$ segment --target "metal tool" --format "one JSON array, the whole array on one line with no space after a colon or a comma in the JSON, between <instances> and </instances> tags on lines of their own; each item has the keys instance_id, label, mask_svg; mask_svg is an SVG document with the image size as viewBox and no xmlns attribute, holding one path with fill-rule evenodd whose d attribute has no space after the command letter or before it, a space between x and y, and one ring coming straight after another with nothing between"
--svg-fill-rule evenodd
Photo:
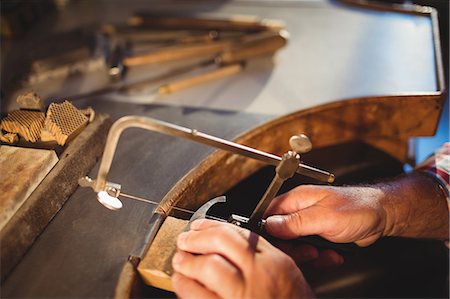
<instances>
[{"instance_id":1,"label":"metal tool","mask_svg":"<svg viewBox=\"0 0 450 299\"><path fill-rule=\"evenodd\" d=\"M111 127L107 139L105 148L99 170L97 179L93 180L87 177L81 178L79 181L80 186L86 187L90 187L97 192L106 191L111 197L117 197L120 193L120 185L118 184L107 182L106 178L109 171L118 141L121 134L125 129L132 127L136 127L190 140L228 151L261 161L267 164L277 166L283 158L276 155L271 154L243 145L239 144L191 129L166 122L146 117L136 116L125 116L116 121ZM301 163L297 163L295 172L326 182L330 183L334 181L334 175L326 171L322 170Z\"/></svg>"},{"instance_id":2,"label":"metal tool","mask_svg":"<svg viewBox=\"0 0 450 299\"><path fill-rule=\"evenodd\" d=\"M194 220L206 218L224 222L226 221L235 225L245 228L262 235L269 240L274 240L274 238L266 233L264 226L265 224L264 214L273 199L277 194L283 183L294 175L300 161L300 154L308 152L312 149L312 145L308 137L302 134L293 136L288 140L292 150L283 155L282 159L276 168L276 173L271 183L253 211L250 217L233 214L226 220L208 215L209 210L216 204L226 202L225 196L221 196L210 200L201 206L192 216L186 226L185 231L190 230L190 225ZM297 241L320 248L332 249L342 253L351 253L356 251L358 247L355 243L334 243L316 235L299 237Z\"/></svg>"},{"instance_id":3,"label":"metal tool","mask_svg":"<svg viewBox=\"0 0 450 299\"><path fill-rule=\"evenodd\" d=\"M185 231L189 231L190 229L190 224L194 221L198 219L203 219L208 217L207 213L212 206L218 203L222 203L226 202L226 197L224 196L220 196L210 200L204 204L198 209L194 212L189 221L187 227L186 225ZM220 219L222 221L226 221L221 219Z\"/></svg>"},{"instance_id":4,"label":"metal tool","mask_svg":"<svg viewBox=\"0 0 450 299\"><path fill-rule=\"evenodd\" d=\"M322 170L300 163L300 157L299 153L303 153L311 149L311 144L308 138L303 135L295 136L290 139L290 143L292 150L281 157L210 135L198 131L173 124L150 118L135 116L127 116L120 119L113 124L109 132L104 152L100 166L97 180L93 180L88 177L81 178L79 181L80 186L85 187L90 187L98 193L98 198L99 202L109 209L116 210L121 208L122 204L118 197L120 194L121 185L115 183L107 182L106 178L110 168L118 141L121 134L126 128L137 127L170 135L187 139L262 161L268 164L276 165L276 174L272 182L250 218L246 220L241 216L232 217L229 221L242 226L246 226L254 230L262 226L261 222L263 213L285 180L298 173L318 179L318 180L330 183L334 181L334 175ZM218 201L214 201L209 207Z\"/></svg>"},{"instance_id":5,"label":"metal tool","mask_svg":"<svg viewBox=\"0 0 450 299\"><path fill-rule=\"evenodd\" d=\"M136 127L198 142L264 162L276 166L276 174L268 188L249 218L233 214L227 221L259 233L263 231L264 222L263 215L272 200L276 195L285 180L290 179L296 172L331 184L334 180L334 175L326 171L309 166L300 162L300 154L307 152L312 148L311 143L305 135L299 135L291 137L289 142L292 149L281 157L210 135L198 131L173 124L150 118L137 116L126 116L116 121L112 126L108 135L104 152L100 165L97 179L93 180L88 177L79 178L79 185L83 187L89 187L97 192L99 202L109 209L116 210L123 206L119 198L121 188L120 184L113 183L106 180L121 133L127 128ZM212 206L219 202L226 202L225 197L221 196L210 200L193 213L190 222L200 218L208 218L207 213ZM137 197L123 194L129 198L152 203L158 203ZM190 213L189 210L172 207ZM213 217L208 217L222 221L226 220Z\"/></svg>"},{"instance_id":6,"label":"metal tool","mask_svg":"<svg viewBox=\"0 0 450 299\"><path fill-rule=\"evenodd\" d=\"M167 86L174 82L165 82L163 81L200 69L206 69L209 67L215 67L215 71L223 71L225 67L229 70L233 68L232 72L238 72L242 67L242 63L253 58L272 55L286 44L289 37L288 31L283 30L276 32L263 32L244 36L233 42L228 41L220 47L216 47L214 51L209 53L214 56L213 58L171 70L164 74L151 78L141 80L134 82L123 80L112 83L104 88L81 94L72 95L66 98L73 100L97 96L114 92L122 92L140 88L157 83L162 84L158 90L162 93L166 93L168 89ZM112 56L111 63L110 74L119 78L125 67L129 67L135 64L143 64L157 61L162 62L169 57L173 60L187 58L183 55L195 55L189 57L205 57L204 53L197 51L191 46L190 50L186 47L166 49L161 49L153 53L146 55L137 56L133 58L129 57L125 60L121 61L112 58L121 56L119 54ZM201 82L205 82L196 78L189 78L192 86L192 81Z\"/></svg>"},{"instance_id":7,"label":"metal tool","mask_svg":"<svg viewBox=\"0 0 450 299\"><path fill-rule=\"evenodd\" d=\"M300 154L305 153L311 150L312 145L309 139L306 135L301 134L301 135L292 136L289 141L292 150L283 155L281 160L276 168L276 173L272 181L249 218L243 216L232 214L228 220L229 222L256 232L262 232L265 221L264 222L263 215L271 202L278 192L285 180L291 178L296 172L300 163ZM218 201L214 199L209 201L201 207L202 211L201 214L206 215L207 211L205 207L210 208Z\"/></svg>"}]
</instances>

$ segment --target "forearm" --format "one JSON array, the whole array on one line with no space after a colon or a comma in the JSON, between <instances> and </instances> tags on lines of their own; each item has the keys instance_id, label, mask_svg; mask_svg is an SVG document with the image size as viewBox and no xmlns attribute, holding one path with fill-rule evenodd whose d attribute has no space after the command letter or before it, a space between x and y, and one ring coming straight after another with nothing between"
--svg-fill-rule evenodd
<instances>
[{"instance_id":1,"label":"forearm","mask_svg":"<svg viewBox=\"0 0 450 299\"><path fill-rule=\"evenodd\" d=\"M445 194L438 183L434 179L428 175L420 172L412 172L389 183L376 185L383 191L383 196L381 200L382 205L386 212L386 223L383 236L395 236L421 238L430 238L442 240L448 240L449 236L449 212Z\"/></svg>"}]
</instances>

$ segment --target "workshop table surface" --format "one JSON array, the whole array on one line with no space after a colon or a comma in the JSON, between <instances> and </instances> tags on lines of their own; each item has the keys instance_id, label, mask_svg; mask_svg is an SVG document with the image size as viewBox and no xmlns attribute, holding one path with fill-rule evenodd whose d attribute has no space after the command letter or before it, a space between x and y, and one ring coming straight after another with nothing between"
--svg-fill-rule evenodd
<instances>
[{"instance_id":1,"label":"workshop table surface","mask_svg":"<svg viewBox=\"0 0 450 299\"><path fill-rule=\"evenodd\" d=\"M431 20L424 16L368 10L320 1L301 1L294 1L83 1L73 2L57 15L57 25L48 30L59 32L98 22L122 23L136 11L143 10L166 12L195 12L226 16L239 14L284 20L291 37L287 46L276 53L274 59L254 59L241 73L170 95L134 94L111 94L75 101L78 107L92 106L96 111L108 113L114 119L131 114L148 116L190 127L224 138L232 139L241 133L277 116L347 98L404 93L437 91L437 86ZM141 242L154 206L145 203L125 201L124 208L116 212L106 210L97 202L95 194L89 189L78 188L30 249L2 286L2 297L111 297L122 266L133 248ZM145 197L159 202L174 184L213 150L205 146L136 129L126 131L119 145L108 179L122 184L124 192ZM107 81L106 75L102 72L90 74L96 80L86 78L60 91L61 86L38 87L36 92L57 98L76 92L86 92ZM146 67L135 71L137 76L153 71ZM96 177L97 167L90 172L91 177Z\"/></svg>"}]
</instances>

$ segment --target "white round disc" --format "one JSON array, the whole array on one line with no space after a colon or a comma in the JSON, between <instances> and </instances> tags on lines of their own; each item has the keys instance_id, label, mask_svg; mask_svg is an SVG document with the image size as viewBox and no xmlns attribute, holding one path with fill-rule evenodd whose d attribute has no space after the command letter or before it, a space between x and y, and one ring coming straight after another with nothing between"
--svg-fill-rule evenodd
<instances>
[{"instance_id":1,"label":"white round disc","mask_svg":"<svg viewBox=\"0 0 450 299\"><path fill-rule=\"evenodd\" d=\"M99 191L97 195L98 201L103 205L109 209L113 210L117 210L122 208L123 205L121 201L117 198L110 195L105 191Z\"/></svg>"}]
</instances>

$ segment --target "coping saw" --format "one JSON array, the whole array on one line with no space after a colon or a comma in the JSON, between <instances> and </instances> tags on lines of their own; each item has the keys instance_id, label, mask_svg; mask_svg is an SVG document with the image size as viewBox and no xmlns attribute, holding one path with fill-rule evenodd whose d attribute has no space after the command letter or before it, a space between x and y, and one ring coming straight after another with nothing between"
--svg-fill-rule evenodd
<instances>
[{"instance_id":1,"label":"coping saw","mask_svg":"<svg viewBox=\"0 0 450 299\"><path fill-rule=\"evenodd\" d=\"M88 177L79 178L79 185L83 187L91 187L98 195L98 201L108 208L114 210L122 208L122 203L118 198L121 191L121 185L116 183L108 182L106 179L112 163L118 141L122 132L126 129L132 127L136 127L190 140L247 157L261 161L267 164L276 166L276 173L270 185L249 218L236 215L232 215L228 221L238 225L243 226L255 231L260 231L264 224L262 217L265 210L282 185L285 180L297 173L311 177L324 182L332 183L335 178L333 174L301 163L300 158L300 154L310 151L312 146L308 138L304 135L297 135L290 138L289 142L292 149L281 157L240 144L188 128L162 121L150 118L137 116L125 116L116 121L112 126L109 132L99 170L97 179L94 180Z\"/></svg>"}]
</instances>

